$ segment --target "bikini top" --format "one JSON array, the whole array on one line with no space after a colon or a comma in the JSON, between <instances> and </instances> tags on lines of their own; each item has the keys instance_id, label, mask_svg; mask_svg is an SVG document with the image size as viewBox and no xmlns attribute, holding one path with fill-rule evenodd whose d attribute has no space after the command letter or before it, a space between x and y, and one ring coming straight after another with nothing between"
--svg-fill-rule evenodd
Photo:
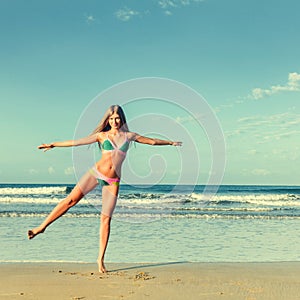
<instances>
[{"instance_id":1,"label":"bikini top","mask_svg":"<svg viewBox=\"0 0 300 300\"><path fill-rule=\"evenodd\" d=\"M129 148L130 141L128 141L126 133L125 134L125 140L123 144L120 147L116 146L114 142L110 140L110 139L107 133L106 138L101 145L102 151L103 152L112 152L117 151L121 154L125 155Z\"/></svg>"}]
</instances>

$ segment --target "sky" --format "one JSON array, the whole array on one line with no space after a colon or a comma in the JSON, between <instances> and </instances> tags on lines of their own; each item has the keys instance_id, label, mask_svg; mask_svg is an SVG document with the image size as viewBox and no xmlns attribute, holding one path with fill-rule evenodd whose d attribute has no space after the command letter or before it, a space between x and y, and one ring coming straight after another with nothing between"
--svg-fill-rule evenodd
<instances>
[{"instance_id":1,"label":"sky","mask_svg":"<svg viewBox=\"0 0 300 300\"><path fill-rule=\"evenodd\" d=\"M132 131L148 135L183 141L182 148L154 147L133 144L123 169L125 183L207 183L212 172L211 166L219 152L212 150L211 137L202 121L206 114L201 103L206 102L214 116L208 117L221 128L226 149L224 156L226 167L217 170L222 178L221 184L248 184L299 185L300 149L300 59L299 16L300 4L298 0L275 1L271 0L226 0L143 0L111 1L89 0L27 0L0 0L1 65L0 70L1 126L0 183L75 183L77 178L75 153L69 148L57 148L45 153L37 149L38 144L71 139L75 136L81 119L86 116L92 103L99 103L97 111L100 120L107 107L105 100L98 95L121 83L140 78L164 78L183 85L199 94L199 106L192 103L191 99L175 98L171 102L160 99L133 99L127 102L123 99L115 99L122 102ZM94 121L84 123L89 133L96 125ZM98 156L95 146L92 151Z\"/></svg>"}]
</instances>

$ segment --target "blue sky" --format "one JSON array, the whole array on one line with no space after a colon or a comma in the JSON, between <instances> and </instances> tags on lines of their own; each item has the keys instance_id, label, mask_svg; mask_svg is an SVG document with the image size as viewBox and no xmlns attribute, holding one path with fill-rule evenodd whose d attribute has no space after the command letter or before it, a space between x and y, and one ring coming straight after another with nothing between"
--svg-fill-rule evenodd
<instances>
[{"instance_id":1,"label":"blue sky","mask_svg":"<svg viewBox=\"0 0 300 300\"><path fill-rule=\"evenodd\" d=\"M84 110L99 93L123 81L143 77L159 77L172 79L185 84L203 96L216 115L224 133L227 161L223 184L299 184L300 140L299 102L300 92L300 67L299 62L300 44L299 33L300 23L298 15L300 4L298 0L276 1L204 0L92 1L88 0L16 1L2 0L0 4L1 59L0 78L1 116L0 183L74 183L72 151L68 149L57 149L43 153L35 148L41 143L72 138L78 121ZM190 150L188 141L180 151L169 148L154 148L139 145L130 149L129 162L123 167L127 182L139 178L153 180L146 174L165 163L167 172L158 175L160 183L175 182L182 162L190 166L192 172L185 174L186 183L195 181L195 169L199 174L198 183L206 183L211 157L203 129L175 106L167 109L167 114L178 121L194 142L193 147L197 147L201 167L193 168L198 162ZM175 136L181 131L164 125L163 119L159 125L162 136L187 141L185 136ZM145 107L137 105L135 109L129 106L128 117L133 119L144 113ZM155 103L152 114L164 112L163 103ZM158 133L147 121L148 127L142 131ZM135 177L125 169L135 168ZM103 106L103 111L99 111L99 119L107 108ZM196 106L192 114L201 113ZM139 124L131 130L139 132Z\"/></svg>"}]
</instances>

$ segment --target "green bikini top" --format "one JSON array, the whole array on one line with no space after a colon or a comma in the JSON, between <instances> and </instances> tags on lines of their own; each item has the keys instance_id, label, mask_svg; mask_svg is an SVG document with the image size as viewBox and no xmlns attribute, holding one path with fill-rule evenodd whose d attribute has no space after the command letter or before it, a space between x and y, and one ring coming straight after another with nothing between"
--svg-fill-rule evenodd
<instances>
[{"instance_id":1,"label":"green bikini top","mask_svg":"<svg viewBox=\"0 0 300 300\"><path fill-rule=\"evenodd\" d=\"M117 151L122 154L125 155L129 148L130 141L128 141L126 133L125 134L125 140L123 144L119 147L114 144L114 142L109 139L108 135L107 133L106 138L101 145L102 151L103 152L112 152Z\"/></svg>"}]
</instances>

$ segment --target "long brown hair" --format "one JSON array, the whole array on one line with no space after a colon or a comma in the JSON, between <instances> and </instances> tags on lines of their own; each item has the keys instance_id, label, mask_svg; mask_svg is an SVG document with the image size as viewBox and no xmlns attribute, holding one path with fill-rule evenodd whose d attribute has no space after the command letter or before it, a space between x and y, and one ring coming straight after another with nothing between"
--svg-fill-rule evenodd
<instances>
[{"instance_id":1,"label":"long brown hair","mask_svg":"<svg viewBox=\"0 0 300 300\"><path fill-rule=\"evenodd\" d=\"M120 125L120 129L123 131L128 132L129 130L124 112L120 105L113 105L108 108L99 124L98 125L94 130L92 133L92 135L97 133L109 131L111 128L111 126L109 124L109 120L110 116L116 113L119 115L121 123Z\"/></svg>"}]
</instances>

